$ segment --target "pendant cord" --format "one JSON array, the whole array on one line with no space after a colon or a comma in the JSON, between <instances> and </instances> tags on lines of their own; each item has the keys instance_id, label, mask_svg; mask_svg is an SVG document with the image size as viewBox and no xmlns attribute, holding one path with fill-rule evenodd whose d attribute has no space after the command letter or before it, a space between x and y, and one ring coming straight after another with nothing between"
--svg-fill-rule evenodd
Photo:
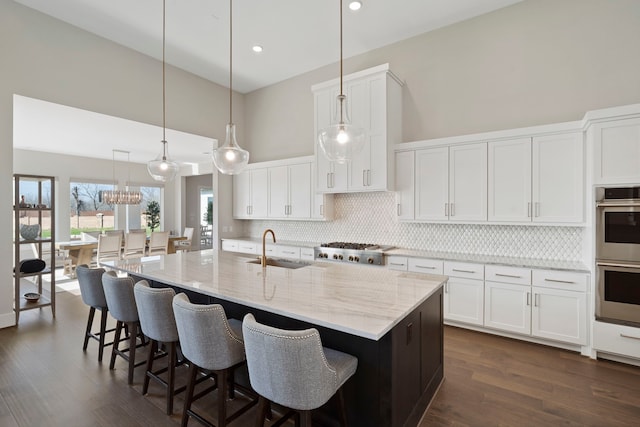
<instances>
[{"instance_id":1,"label":"pendant cord","mask_svg":"<svg viewBox=\"0 0 640 427\"><path fill-rule=\"evenodd\" d=\"M230 14L229 12L230 20L229 26L230 28L230 39L229 60L229 64L230 64L229 68L230 72L229 79L229 115L230 119L228 123L233 124L232 113L232 79L233 57L232 53L233 49L233 31L232 4L232 0L229 1L230 7Z\"/></svg>"},{"instance_id":2,"label":"pendant cord","mask_svg":"<svg viewBox=\"0 0 640 427\"><path fill-rule=\"evenodd\" d=\"M163 159L167 158L166 157L166 105L165 82L165 50L166 16L166 0L163 0L163 24L162 57L162 101L163 105L162 109L163 119Z\"/></svg>"},{"instance_id":3,"label":"pendant cord","mask_svg":"<svg viewBox=\"0 0 640 427\"><path fill-rule=\"evenodd\" d=\"M343 92L343 14L342 12L343 4L342 0L340 0L340 96L344 95Z\"/></svg>"},{"instance_id":4,"label":"pendant cord","mask_svg":"<svg viewBox=\"0 0 640 427\"><path fill-rule=\"evenodd\" d=\"M117 186L116 187L115 170L115 150L112 149L112 170L113 176L114 190L115 190Z\"/></svg>"}]
</instances>

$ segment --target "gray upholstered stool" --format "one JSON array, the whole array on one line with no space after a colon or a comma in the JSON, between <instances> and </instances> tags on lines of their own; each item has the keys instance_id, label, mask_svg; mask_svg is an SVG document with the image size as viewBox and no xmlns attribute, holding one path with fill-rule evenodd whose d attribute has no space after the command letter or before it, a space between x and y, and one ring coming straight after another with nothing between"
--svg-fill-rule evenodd
<instances>
[{"instance_id":1,"label":"gray upholstered stool","mask_svg":"<svg viewBox=\"0 0 640 427\"><path fill-rule=\"evenodd\" d=\"M356 371L358 361L355 357L338 351L323 347L318 331L313 328L305 330L293 331L278 329L258 323L252 314L247 314L243 321L243 335L251 386L260 396L260 404L258 412L258 426L263 424L267 400L301 413L303 426L311 426L311 411L324 405L334 394L338 393L341 423L344 427L347 423L341 387ZM295 412L290 412L285 415L286 419Z\"/></svg>"},{"instance_id":2,"label":"gray upholstered stool","mask_svg":"<svg viewBox=\"0 0 640 427\"><path fill-rule=\"evenodd\" d=\"M88 344L90 338L99 341L98 357L98 361L102 362L104 347L114 344L112 342L106 343L105 340L106 333L113 332L114 329L107 330L108 307L104 293L102 282L102 276L105 271L103 268L97 268L91 269L85 264L77 266L76 271L82 299L84 303L90 307L84 339L83 351L86 351ZM100 328L97 334L92 332L93 322L96 309L101 311L101 315Z\"/></svg>"},{"instance_id":3,"label":"gray upholstered stool","mask_svg":"<svg viewBox=\"0 0 640 427\"><path fill-rule=\"evenodd\" d=\"M244 346L242 342L242 327L241 322L235 319L228 319L222 306L217 304L207 305L192 304L186 295L181 293L175 296L173 300L173 308L181 347L183 354L190 363L190 369L182 419L182 427L186 426L190 415L200 422L209 426L213 425L191 409L192 402L218 387L217 405L218 419L217 427L223 427L257 403L257 399L253 399L234 413L227 417L225 400L228 392L230 398L234 398L233 370L245 362ZM211 371L216 375L216 385L194 396L194 389L197 374L200 369ZM244 392L254 394L248 390Z\"/></svg>"},{"instance_id":4,"label":"gray upholstered stool","mask_svg":"<svg viewBox=\"0 0 640 427\"><path fill-rule=\"evenodd\" d=\"M174 289L168 288L151 288L145 279L136 283L134 287L134 292L141 328L145 336L150 339L151 345L148 356L142 394L148 393L149 382L151 377L167 388L166 399L166 413L170 416L173 412L173 402L174 394L184 390L185 386L175 389L175 368L177 364L177 353L178 333L172 306L172 302L175 295ZM153 363L155 359L168 357L167 366L153 372ZM159 343L166 344L167 351L159 351ZM166 381L160 376L167 371L167 377Z\"/></svg>"},{"instance_id":5,"label":"gray upholstered stool","mask_svg":"<svg viewBox=\"0 0 640 427\"><path fill-rule=\"evenodd\" d=\"M128 382L130 385L133 381L134 368L145 363L145 360L135 364L135 355L137 344L137 337L139 333L139 319L133 290L134 286L134 280L129 277L117 277L113 271L107 271L102 276L102 283L110 314L117 320L114 340L109 368L114 370L115 364L116 356L120 356L128 362ZM122 331L126 327L129 334L129 347L121 350L119 347ZM141 334L141 345L146 345L145 337Z\"/></svg>"}]
</instances>

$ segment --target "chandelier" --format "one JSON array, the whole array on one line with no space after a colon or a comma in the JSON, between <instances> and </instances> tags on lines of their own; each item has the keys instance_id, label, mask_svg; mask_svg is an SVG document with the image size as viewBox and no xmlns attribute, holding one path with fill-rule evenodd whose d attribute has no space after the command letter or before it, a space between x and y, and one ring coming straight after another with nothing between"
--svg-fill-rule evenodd
<instances>
[{"instance_id":1,"label":"chandelier","mask_svg":"<svg viewBox=\"0 0 640 427\"><path fill-rule=\"evenodd\" d=\"M129 190L128 181L127 182L124 190L118 189L117 183L115 177L115 153L127 153L127 163L130 164L130 152L128 151L112 149L113 167L113 177L114 185L113 190L106 190L102 191L102 202L112 205L136 205L140 204L143 198L141 191L133 191ZM130 179L130 171L128 166L128 179Z\"/></svg>"}]
</instances>

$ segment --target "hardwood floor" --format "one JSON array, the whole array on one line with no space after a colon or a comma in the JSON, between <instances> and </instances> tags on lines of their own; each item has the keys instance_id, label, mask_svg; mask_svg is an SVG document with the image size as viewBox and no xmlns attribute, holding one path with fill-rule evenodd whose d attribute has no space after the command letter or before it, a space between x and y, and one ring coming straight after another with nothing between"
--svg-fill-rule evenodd
<instances>
[{"instance_id":1,"label":"hardwood floor","mask_svg":"<svg viewBox=\"0 0 640 427\"><path fill-rule=\"evenodd\" d=\"M640 426L640 368L604 361L595 361L570 352L455 328L447 327L445 331L445 381L419 426L553 426L557 425L594 426ZM142 368L137 368L133 386L127 386L125 361L118 360L114 371L108 370L108 358L106 354L102 365L97 362L97 343L91 340L87 354L82 352L82 340L88 309L77 295L61 291L57 296L57 319L52 321L50 309L23 311L19 327L0 330L0 427L27 426L174 426L179 424L182 406L181 394L176 398L174 415L170 417L164 414L163 388L151 382L149 395L141 396ZM215 398L211 396L200 401L198 407L210 416L214 417ZM230 425L237 426L253 425L253 409ZM186 369L180 368L179 384L186 379ZM189 425L199 425L193 419ZM232 405L242 404L238 399Z\"/></svg>"}]
</instances>

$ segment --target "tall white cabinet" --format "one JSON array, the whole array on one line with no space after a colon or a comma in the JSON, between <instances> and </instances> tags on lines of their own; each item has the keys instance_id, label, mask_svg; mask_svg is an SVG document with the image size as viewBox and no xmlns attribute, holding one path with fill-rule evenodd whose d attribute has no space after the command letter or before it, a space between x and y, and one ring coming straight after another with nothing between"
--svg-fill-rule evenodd
<instances>
[{"instance_id":1,"label":"tall white cabinet","mask_svg":"<svg viewBox=\"0 0 640 427\"><path fill-rule=\"evenodd\" d=\"M381 191L393 189L393 146L401 140L401 103L402 85L400 81L389 69L388 63L376 67L345 76L343 80L344 92L347 96L350 109L349 113L352 123L365 129L366 141L364 148L350 163L342 164L328 161L317 142L317 137L319 130L331 124L335 114L336 97L339 93L339 80L335 79L312 87L314 95L314 129L317 182L317 191L331 193Z\"/></svg>"}]
</instances>

